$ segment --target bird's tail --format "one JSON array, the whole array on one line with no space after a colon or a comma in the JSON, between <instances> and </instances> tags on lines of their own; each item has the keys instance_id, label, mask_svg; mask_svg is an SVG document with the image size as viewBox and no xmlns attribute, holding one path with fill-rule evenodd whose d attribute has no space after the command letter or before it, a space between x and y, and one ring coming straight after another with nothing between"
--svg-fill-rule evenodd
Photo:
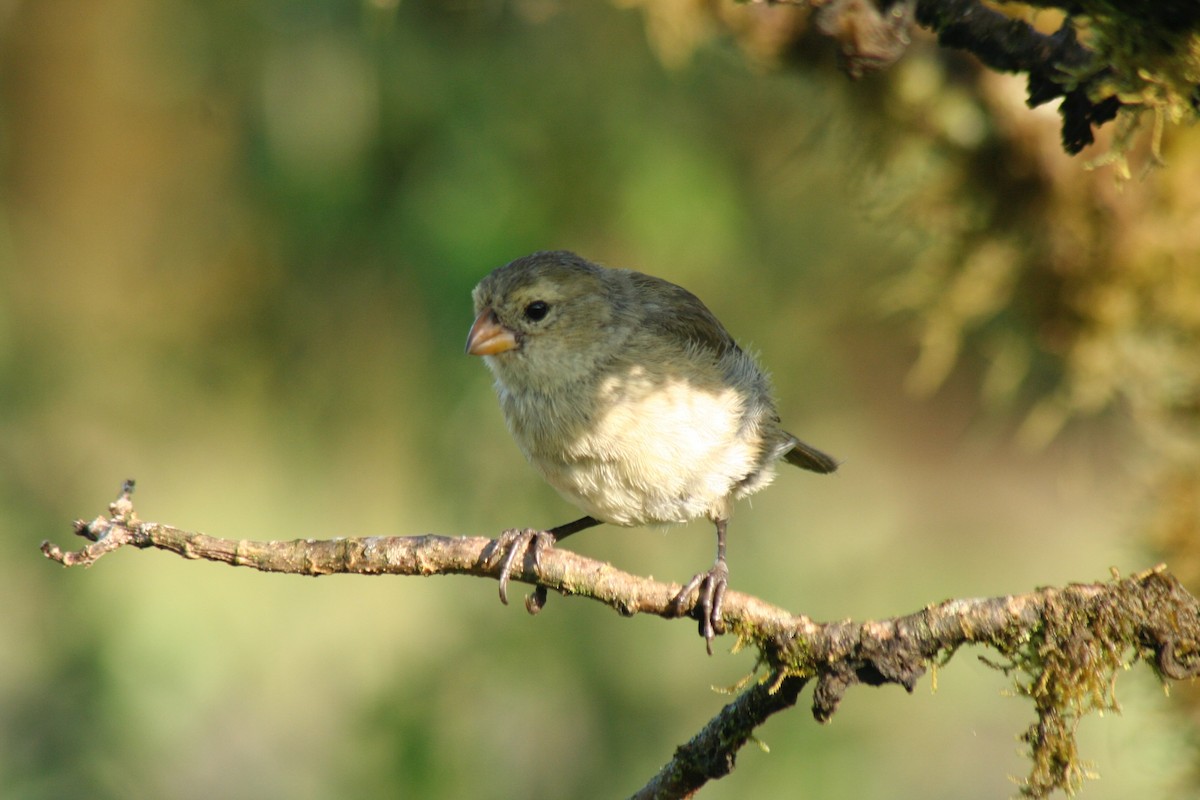
<instances>
[{"instance_id":1,"label":"bird's tail","mask_svg":"<svg viewBox=\"0 0 1200 800\"><path fill-rule=\"evenodd\" d=\"M834 458L793 437L793 446L782 457L789 463L800 468L824 474L832 473L836 471L839 465Z\"/></svg>"}]
</instances>

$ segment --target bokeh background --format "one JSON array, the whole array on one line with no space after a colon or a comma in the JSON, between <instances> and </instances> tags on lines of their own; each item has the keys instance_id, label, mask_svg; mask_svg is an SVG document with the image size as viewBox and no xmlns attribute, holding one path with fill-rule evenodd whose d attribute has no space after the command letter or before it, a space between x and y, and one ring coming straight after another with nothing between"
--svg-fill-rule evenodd
<instances>
[{"instance_id":1,"label":"bokeh background","mask_svg":"<svg viewBox=\"0 0 1200 800\"><path fill-rule=\"evenodd\" d=\"M140 516L224 537L264 539L426 533L493 535L505 527L556 524L576 516L525 465L505 431L483 364L462 354L473 286L488 270L535 249L562 248L663 276L693 289L772 370L788 427L844 461L836 478L788 472L733 518L730 549L733 587L823 620L898 615L948 597L1005 594L1143 568L1164 557L1187 567L1197 505L1194 439L1200 235L1196 132L1168 130L1163 168L1127 182L1085 164L1104 155L1107 140L1075 160L1060 153L1054 110L1025 110L1020 78L990 75L921 38L894 69L854 84L838 71L832 45L811 34L801 9L698 2L246 2L9 0L0 4L0 790L3 798L619 797L634 791L728 699L717 692L753 670L752 653L706 655L692 625L618 616L587 601L555 598L537 619L497 602L495 583L469 578L276 577L149 552L120 552L87 571L55 568L36 549L44 538L69 546L71 520L100 514L130 476ZM706 788L704 797L1007 798L1026 769L1017 737L1033 716L1003 675L963 652L909 696L895 688L852 690L830 725L818 726L801 706L768 722L731 776ZM1116 688L1125 714L1083 720L1082 752L1101 779L1084 785L1084 798L1185 797L1196 752L1183 691L1171 696L1139 665ZM701 522L664 531L599 528L569 546L632 571L680 581L711 561L711 527ZM1150 159L1145 142L1130 151L1135 177Z\"/></svg>"}]
</instances>

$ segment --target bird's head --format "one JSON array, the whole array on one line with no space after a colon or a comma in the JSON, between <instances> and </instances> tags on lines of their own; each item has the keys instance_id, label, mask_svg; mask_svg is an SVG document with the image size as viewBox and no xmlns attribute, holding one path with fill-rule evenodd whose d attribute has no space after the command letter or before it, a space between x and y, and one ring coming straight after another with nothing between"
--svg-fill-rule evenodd
<instances>
[{"instance_id":1,"label":"bird's head","mask_svg":"<svg viewBox=\"0 0 1200 800\"><path fill-rule=\"evenodd\" d=\"M627 305L624 288L615 271L600 267L567 251L547 251L521 258L497 269L484 278L472 293L476 316L466 343L466 353L483 357L496 376L507 385L544 390L553 385L581 379L620 347L629 331L620 309Z\"/></svg>"}]
</instances>

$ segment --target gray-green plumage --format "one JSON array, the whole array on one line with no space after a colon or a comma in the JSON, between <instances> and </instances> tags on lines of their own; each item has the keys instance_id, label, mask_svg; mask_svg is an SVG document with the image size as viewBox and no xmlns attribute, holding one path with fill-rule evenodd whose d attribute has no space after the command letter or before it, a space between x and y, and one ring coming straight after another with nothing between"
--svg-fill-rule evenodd
<instances>
[{"instance_id":1,"label":"gray-green plumage","mask_svg":"<svg viewBox=\"0 0 1200 800\"><path fill-rule=\"evenodd\" d=\"M552 486L596 520L622 525L684 522L702 516L718 523L719 562L709 574L720 587L707 634L717 625L724 578L712 574L724 570L724 525L735 501L770 484L778 460L824 474L837 469L834 459L798 440L781 427L768 378L701 301L685 289L658 278L628 270L600 267L568 251L535 252L490 273L473 291L477 319L467 350L483 356L494 377L505 420L524 455ZM710 605L715 587L707 587Z\"/></svg>"}]
</instances>

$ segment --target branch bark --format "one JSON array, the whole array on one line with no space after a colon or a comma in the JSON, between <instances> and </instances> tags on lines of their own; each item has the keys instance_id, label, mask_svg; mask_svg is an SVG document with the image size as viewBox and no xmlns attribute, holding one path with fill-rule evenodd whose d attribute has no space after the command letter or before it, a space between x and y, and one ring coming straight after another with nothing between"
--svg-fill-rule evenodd
<instances>
[{"instance_id":1,"label":"branch bark","mask_svg":"<svg viewBox=\"0 0 1200 800\"><path fill-rule=\"evenodd\" d=\"M1032 699L1038 717L1024 735L1034 765L1021 790L1028 797L1044 797L1056 789L1076 789L1083 773L1075 750L1075 727L1083 713L1117 707L1111 693L1115 677L1133 661L1145 659L1161 678L1180 680L1200 675L1200 604L1162 565L1127 577L1000 597L947 600L907 615L876 621L819 623L734 590L725 596L724 622L741 644L754 644L766 669L762 678L728 705L673 757L634 798L688 798L706 783L732 771L738 751L768 717L794 705L803 686L813 681L812 713L819 722L830 719L850 686L895 683L911 692L929 665L945 662L964 644L986 644L999 652L1002 660L994 666L1012 676L1017 692ZM498 578L499 567L489 563L496 539L430 535L260 542L223 539L137 518L131 499L133 483L128 481L107 515L75 523L75 532L91 543L71 552L44 541L42 553L65 566L87 565L123 547L162 549L190 559L210 560L272 572L317 576L337 573L411 575L459 574ZM510 579L600 601L627 616L642 613L668 618L679 586L636 576L565 550L544 548L537 563L527 551L515 565Z\"/></svg>"},{"instance_id":2,"label":"branch bark","mask_svg":"<svg viewBox=\"0 0 1200 800\"><path fill-rule=\"evenodd\" d=\"M886 68L906 53L913 24L934 32L940 45L969 52L991 71L1027 74L1028 104L1032 108L1059 98L1063 149L1074 156L1095 141L1094 130L1124 114L1126 129L1120 140L1133 130L1142 111L1153 111L1160 127L1163 120L1195 120L1200 114L1200 89L1197 85L1194 52L1200 41L1200 6L1192 0L1141 2L1132 0L1025 0L1021 3L978 0L803 0L813 11L817 30L837 41L842 65L851 77ZM1061 25L1055 33L1044 33L1020 14L1010 15L999 10L1005 7L1053 8L1062 13ZM1117 155L1129 144L1118 140Z\"/></svg>"},{"instance_id":3,"label":"branch bark","mask_svg":"<svg viewBox=\"0 0 1200 800\"><path fill-rule=\"evenodd\" d=\"M1101 90L1112 70L1094 64L1097 55L1078 41L1074 21L1068 14L1055 34L1043 34L1026 21L1008 16L978 0L814 0L816 28L839 42L842 63L851 78L888 67L902 56L910 42L910 29L913 22L935 34L940 45L969 52L995 72L1028 74L1028 105L1032 108L1061 97L1063 150L1073 155L1094 142L1093 129L1115 118L1122 105L1111 89Z\"/></svg>"},{"instance_id":4,"label":"branch bark","mask_svg":"<svg viewBox=\"0 0 1200 800\"><path fill-rule=\"evenodd\" d=\"M1072 156L1094 142L1093 130L1116 117L1121 104L1111 90L1093 98L1111 71L1105 68L1088 69L1097 56L1079 42L1072 18L1065 17L1058 31L1051 35L1042 34L1027 22L1009 17L974 0L918 0L915 18L918 23L936 34L940 45L970 52L986 66L996 71L1028 74L1028 106L1036 107L1059 97L1064 99L1058 110L1063 119L1062 142L1065 151ZM1091 71L1084 80L1071 76Z\"/></svg>"}]
</instances>

